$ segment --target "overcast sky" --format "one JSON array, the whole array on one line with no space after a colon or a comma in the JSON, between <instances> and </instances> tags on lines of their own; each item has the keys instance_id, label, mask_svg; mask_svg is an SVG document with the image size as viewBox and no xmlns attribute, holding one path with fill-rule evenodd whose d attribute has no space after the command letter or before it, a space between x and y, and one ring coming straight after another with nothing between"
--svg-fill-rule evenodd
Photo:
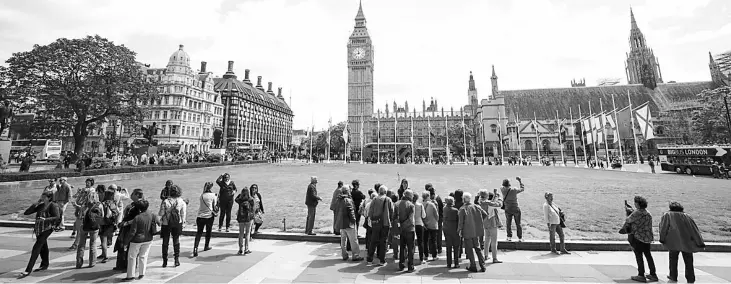
<instances>
[{"instance_id":1,"label":"overcast sky","mask_svg":"<svg viewBox=\"0 0 731 284\"><path fill-rule=\"evenodd\" d=\"M621 78L625 84L624 62L630 28L629 6L633 7L638 25L658 58L665 81L709 81L708 52L719 53L731 50L731 0L591 0L449 0L363 0L367 26L375 47L375 107L380 109L396 100L400 106L407 100L420 109L422 99L436 98L445 109L466 104L469 72L473 70L480 98L486 98L490 91L490 65L495 64L501 90L568 87L572 78L586 78L587 85L595 85L599 78ZM358 0L208 0L204 1L158 0L103 1L99 0L53 0L0 1L0 65L15 52L30 50L33 44L47 44L61 37L76 38L97 34L136 50L138 60L156 67L165 67L170 56L182 43L191 57L192 67L197 71L201 61L208 61L208 70L220 77L225 71L227 60L235 60L235 71L241 79L246 68L283 89L288 102L291 93L295 129L307 128L313 119L317 129L326 127L329 115L336 121L344 121L347 114L347 43L358 7Z\"/></svg>"}]
</instances>

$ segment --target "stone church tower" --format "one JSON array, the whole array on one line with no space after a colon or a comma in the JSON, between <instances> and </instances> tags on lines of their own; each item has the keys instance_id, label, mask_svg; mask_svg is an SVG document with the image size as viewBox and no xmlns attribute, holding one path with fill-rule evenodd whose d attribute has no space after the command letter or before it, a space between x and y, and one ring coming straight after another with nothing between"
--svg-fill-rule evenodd
<instances>
[{"instance_id":1,"label":"stone church tower","mask_svg":"<svg viewBox=\"0 0 731 284\"><path fill-rule=\"evenodd\" d=\"M475 84L474 78L472 73L470 70L470 73L468 85L468 105L472 106L472 109L476 110L479 106L477 90ZM472 115L475 116L474 112Z\"/></svg>"},{"instance_id":2,"label":"stone church tower","mask_svg":"<svg viewBox=\"0 0 731 284\"><path fill-rule=\"evenodd\" d=\"M632 10L630 8L631 18L631 33L629 38L630 46L630 52L626 55L627 57L625 66L628 84L642 84L651 89L654 89L658 83L663 83L662 76L657 58L655 57L652 49L647 46L644 36L638 27Z\"/></svg>"},{"instance_id":3,"label":"stone church tower","mask_svg":"<svg viewBox=\"0 0 731 284\"><path fill-rule=\"evenodd\" d=\"M362 5L360 5L355 19L355 26L348 43L347 48L348 78L348 123L351 149L355 151L361 148L360 131L361 133L361 125L372 117L374 107L373 103L374 99L373 84L373 62L374 56L372 43L366 27L366 19L363 12ZM366 123L363 127L366 133L368 128Z\"/></svg>"}]
</instances>

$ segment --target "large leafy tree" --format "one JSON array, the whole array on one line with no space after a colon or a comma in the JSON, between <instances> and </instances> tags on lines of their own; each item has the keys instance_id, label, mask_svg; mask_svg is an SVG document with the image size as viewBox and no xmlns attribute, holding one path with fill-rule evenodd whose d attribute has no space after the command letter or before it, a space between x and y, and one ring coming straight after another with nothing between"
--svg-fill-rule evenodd
<instances>
[{"instance_id":1,"label":"large leafy tree","mask_svg":"<svg viewBox=\"0 0 731 284\"><path fill-rule=\"evenodd\" d=\"M729 131L727 119L727 110L724 101L724 96L727 100L731 100L731 87L727 86L723 86L712 90L705 90L697 96L702 106L699 110L694 111L692 118L692 128L697 142L705 144L726 143L731 143L731 132Z\"/></svg>"},{"instance_id":2,"label":"large leafy tree","mask_svg":"<svg viewBox=\"0 0 731 284\"><path fill-rule=\"evenodd\" d=\"M482 147L474 144L475 134L472 127L470 125L466 125L464 131L461 123L450 125L449 130L449 145L452 155L464 155L465 143L465 139L464 138L466 134L467 149L469 155L469 150L473 147ZM443 133L442 135L438 135L435 137L441 141L445 141L447 139Z\"/></svg>"},{"instance_id":3,"label":"large leafy tree","mask_svg":"<svg viewBox=\"0 0 731 284\"><path fill-rule=\"evenodd\" d=\"M31 97L37 100L38 120L33 127L40 133L72 133L75 145L74 151L79 155L82 151L85 139L89 134L90 126L99 125L112 115L127 121L141 122L145 114L142 104L158 97L159 87L156 83L148 80L136 60L136 53L122 45L117 45L110 41L97 35L79 39L71 39L61 38L47 45L34 45L32 50L13 54L11 58L7 60L9 80L16 83L11 86L13 93L25 97Z\"/></svg>"}]
</instances>

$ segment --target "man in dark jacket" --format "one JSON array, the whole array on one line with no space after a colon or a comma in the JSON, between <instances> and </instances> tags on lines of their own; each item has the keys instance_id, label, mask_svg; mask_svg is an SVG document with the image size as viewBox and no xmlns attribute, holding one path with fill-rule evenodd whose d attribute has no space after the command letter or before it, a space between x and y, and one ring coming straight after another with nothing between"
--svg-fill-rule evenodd
<instances>
[{"instance_id":1,"label":"man in dark jacket","mask_svg":"<svg viewBox=\"0 0 731 284\"><path fill-rule=\"evenodd\" d=\"M363 192L362 193L359 189L359 180L353 180L351 184L352 184L352 189L353 187L351 194L354 205L355 211L355 215L356 234L358 230L359 229L357 229L360 223L361 214L357 211L360 207L362 202L366 197Z\"/></svg>"},{"instance_id":2,"label":"man in dark jacket","mask_svg":"<svg viewBox=\"0 0 731 284\"><path fill-rule=\"evenodd\" d=\"M140 212L137 201L142 200L144 197L143 190L138 188L133 190L134 191L130 194L130 198L133 202L126 206L123 211L123 217L122 222L118 225L120 229L114 248L117 253L116 265L112 270L126 271L128 262L127 261L129 242L124 239L128 232L131 222Z\"/></svg>"},{"instance_id":3,"label":"man in dark jacket","mask_svg":"<svg viewBox=\"0 0 731 284\"><path fill-rule=\"evenodd\" d=\"M379 196L372 200L369 208L368 217L371 221L372 232L371 237L371 243L368 250L367 262L373 262L374 253L378 252L377 255L380 261L378 264L373 263L376 266L383 266L385 263L386 243L391 225L390 219L393 214L393 204L390 198L385 195L388 190L387 186L381 185L379 189Z\"/></svg>"},{"instance_id":4,"label":"man in dark jacket","mask_svg":"<svg viewBox=\"0 0 731 284\"><path fill-rule=\"evenodd\" d=\"M400 234L400 247L399 270L400 271L404 269L406 264L408 264L408 272L414 272L414 265L413 261L414 257L415 233L415 222L414 218L415 206L412 202L413 198L413 192L408 189L404 191L403 196L395 205L394 212L394 218L393 222L397 224L401 231Z\"/></svg>"},{"instance_id":5,"label":"man in dark jacket","mask_svg":"<svg viewBox=\"0 0 731 284\"><path fill-rule=\"evenodd\" d=\"M307 205L308 209L305 234L310 235L316 235L313 232L314 222L316 214L316 208L318 204L322 199L318 196L316 186L318 181L316 176L311 176L311 182L308 186L306 196L305 204Z\"/></svg>"},{"instance_id":6,"label":"man in dark jacket","mask_svg":"<svg viewBox=\"0 0 731 284\"><path fill-rule=\"evenodd\" d=\"M352 250L352 261L360 261L364 259L360 255L360 251L356 232L355 213L354 205L350 195L350 190L348 186L344 186L341 190L341 193L338 197L335 207L336 216L335 221L336 225L339 230L341 238L341 248L343 260L348 260L348 250Z\"/></svg>"},{"instance_id":7,"label":"man in dark jacket","mask_svg":"<svg viewBox=\"0 0 731 284\"><path fill-rule=\"evenodd\" d=\"M457 268L459 267L459 261L460 239L457 231L459 218L458 215L458 210L454 206L454 198L450 196L445 199L446 205L443 211L444 217L444 235L446 243L447 262L448 268L452 267ZM453 262L454 266L451 266Z\"/></svg>"},{"instance_id":8,"label":"man in dark jacket","mask_svg":"<svg viewBox=\"0 0 731 284\"><path fill-rule=\"evenodd\" d=\"M219 193L220 214L219 219L219 223L218 232L222 231L223 222L225 217L226 225L226 232L229 232L230 223L231 219L231 214L237 190L236 186L232 180L231 182L230 176L227 172L219 177L216 181L220 188Z\"/></svg>"},{"instance_id":9,"label":"man in dark jacket","mask_svg":"<svg viewBox=\"0 0 731 284\"><path fill-rule=\"evenodd\" d=\"M430 192L430 196L432 200L437 205L438 215L439 213L438 224L437 247L438 254L442 254L442 246L443 224L444 217L443 213L444 205L443 201L440 196L436 194L433 184L429 183L425 185L425 189Z\"/></svg>"}]
</instances>

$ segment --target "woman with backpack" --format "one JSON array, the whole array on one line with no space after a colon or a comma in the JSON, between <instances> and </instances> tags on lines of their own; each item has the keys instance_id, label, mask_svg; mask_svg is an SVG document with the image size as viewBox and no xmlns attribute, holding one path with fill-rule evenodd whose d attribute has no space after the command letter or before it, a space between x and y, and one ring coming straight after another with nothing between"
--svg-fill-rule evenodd
<instances>
[{"instance_id":1,"label":"woman with backpack","mask_svg":"<svg viewBox=\"0 0 731 284\"><path fill-rule=\"evenodd\" d=\"M239 195L235 198L235 202L239 204L237 215L237 220L239 224L239 233L238 237L239 245L239 249L238 253L239 255L252 253L249 249L249 243L251 235L251 223L254 218L255 209L255 200L251 196L250 190L244 187Z\"/></svg>"},{"instance_id":2,"label":"woman with backpack","mask_svg":"<svg viewBox=\"0 0 731 284\"><path fill-rule=\"evenodd\" d=\"M258 190L258 185L253 183L250 190L251 196L255 201L255 209L256 207L254 218L254 231L252 235L258 234L259 229L263 223L263 219L264 209L263 203L261 195Z\"/></svg>"},{"instance_id":3,"label":"woman with backpack","mask_svg":"<svg viewBox=\"0 0 731 284\"><path fill-rule=\"evenodd\" d=\"M87 238L90 240L89 247L89 266L90 268L95 266L97 250L97 244L96 246L97 237L101 224L103 223L104 217L103 209L97 194L93 193L88 195L88 200L85 205L81 210L83 216L82 221L81 229L77 237L78 241L76 260L76 268L81 269L84 261L83 257Z\"/></svg>"},{"instance_id":4,"label":"woman with backpack","mask_svg":"<svg viewBox=\"0 0 731 284\"><path fill-rule=\"evenodd\" d=\"M113 235L116 230L117 219L120 215L117 205L114 200L115 191L105 191L102 203L104 218L103 222L100 226L99 231L99 235L102 251L100 258L102 263L106 263L108 259L107 251L110 246Z\"/></svg>"},{"instance_id":5,"label":"woman with backpack","mask_svg":"<svg viewBox=\"0 0 731 284\"><path fill-rule=\"evenodd\" d=\"M160 231L162 239L162 254L163 262L162 267L167 267L168 252L170 238L172 235L174 254L174 263L176 267L181 265L179 261L180 247L179 238L185 223L186 218L187 204L181 197L182 191L180 187L175 185L171 188L169 198L162 202L159 214L162 226Z\"/></svg>"},{"instance_id":6,"label":"woman with backpack","mask_svg":"<svg viewBox=\"0 0 731 284\"><path fill-rule=\"evenodd\" d=\"M198 248L204 228L206 229L204 251L211 250L210 243L212 228L215 218L219 211L219 205L217 202L217 195L212 192L213 182L206 182L203 189L203 192L200 197L199 208L198 214L196 220L197 230L194 244L193 257L197 257L198 253Z\"/></svg>"},{"instance_id":7,"label":"woman with backpack","mask_svg":"<svg viewBox=\"0 0 731 284\"><path fill-rule=\"evenodd\" d=\"M19 275L19 279L28 276L31 272L39 255L41 258L41 266L34 271L42 271L47 269L49 265L49 251L47 241L48 237L53 233L53 229L60 221L60 209L57 204L53 202L53 192L44 192L39 201L29 207L24 213L26 215L36 213L36 217L34 231L36 238L26 270Z\"/></svg>"}]
</instances>

